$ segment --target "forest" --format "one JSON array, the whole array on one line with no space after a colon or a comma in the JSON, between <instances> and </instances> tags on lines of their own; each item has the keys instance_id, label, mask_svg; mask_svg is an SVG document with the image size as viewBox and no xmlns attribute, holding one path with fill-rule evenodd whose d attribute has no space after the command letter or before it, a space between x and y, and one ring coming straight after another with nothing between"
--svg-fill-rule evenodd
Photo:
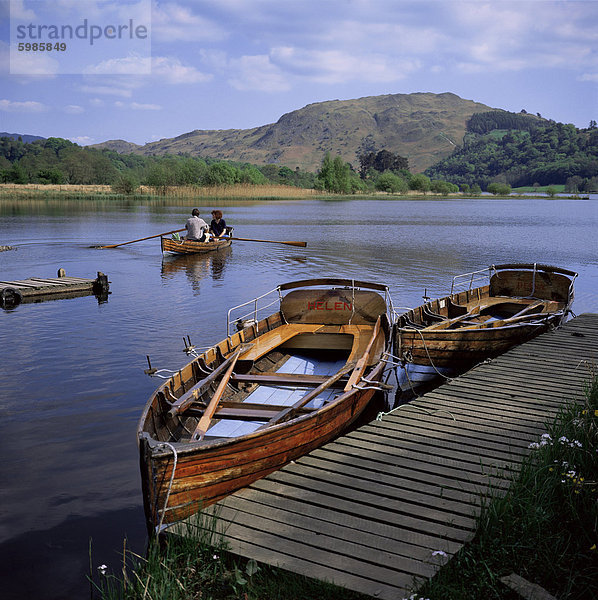
<instances>
[{"instance_id":1,"label":"forest","mask_svg":"<svg viewBox=\"0 0 598 600\"><path fill-rule=\"evenodd\" d=\"M507 184L513 187L565 184L567 191L576 192L598 191L598 128L593 120L587 129L577 129L574 125L558 123L530 115L510 113L501 111L493 111L485 113L474 114L469 121L463 145L448 157L426 170L426 175L433 178L441 178L461 186L477 184L486 190L491 183Z\"/></svg>"},{"instance_id":2,"label":"forest","mask_svg":"<svg viewBox=\"0 0 598 600\"><path fill-rule=\"evenodd\" d=\"M286 166L266 165L259 167L254 165L204 159L187 155L141 156L132 154L124 155L111 150L82 147L68 140L54 137L37 140L31 143L25 143L18 139L2 137L0 141L0 183L75 184L88 184L111 185L120 193L131 193L142 184L162 190L170 186L195 184L205 186L230 185L238 183L260 184L273 183L308 188L314 187L315 174L291 170Z\"/></svg>"}]
</instances>

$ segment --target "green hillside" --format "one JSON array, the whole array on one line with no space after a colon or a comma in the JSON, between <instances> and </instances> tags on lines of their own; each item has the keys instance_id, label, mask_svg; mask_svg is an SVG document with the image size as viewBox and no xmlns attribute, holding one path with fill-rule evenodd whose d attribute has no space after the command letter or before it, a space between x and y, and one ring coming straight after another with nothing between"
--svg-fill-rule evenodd
<instances>
[{"instance_id":1,"label":"green hillside","mask_svg":"<svg viewBox=\"0 0 598 600\"><path fill-rule=\"evenodd\" d=\"M570 124L562 124L528 115L492 111L472 116L468 123L467 133L464 137L462 146L453 153L426 170L425 174L434 179L443 179L459 185L479 184L484 190L492 182L509 184L513 187L557 185L567 185L569 191L588 191L598 189L598 129L593 123L590 128L581 130Z\"/></svg>"},{"instance_id":2,"label":"green hillside","mask_svg":"<svg viewBox=\"0 0 598 600\"><path fill-rule=\"evenodd\" d=\"M245 130L197 130L175 137L137 146L121 140L109 141L93 146L144 155L185 154L221 160L231 160L256 164L274 164L314 172L320 167L324 154L329 152L358 168L360 154L385 150L407 157L411 171L419 172L447 156L462 142L468 120L473 114L492 110L487 106L452 94L415 93L374 96L351 100L335 100L311 104L282 116L276 123Z\"/></svg>"}]
</instances>

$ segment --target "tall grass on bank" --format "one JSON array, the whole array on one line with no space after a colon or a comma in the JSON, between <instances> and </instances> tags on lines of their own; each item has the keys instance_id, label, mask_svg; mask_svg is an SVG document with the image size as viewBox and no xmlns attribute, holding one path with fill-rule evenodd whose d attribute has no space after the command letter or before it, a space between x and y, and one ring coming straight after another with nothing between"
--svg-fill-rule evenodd
<instances>
[{"instance_id":1,"label":"tall grass on bank","mask_svg":"<svg viewBox=\"0 0 598 600\"><path fill-rule=\"evenodd\" d=\"M460 551L433 579L422 587L415 596L433 600L520 599L519 595L509 590L499 579L512 573L540 586L559 599L586 600L598 597L598 376L594 375L588 384L584 403L572 402L563 408L553 422L547 425L547 432L529 446L531 450L506 495L492 499L483 507L475 539Z\"/></svg>"},{"instance_id":2,"label":"tall grass on bank","mask_svg":"<svg viewBox=\"0 0 598 600\"><path fill-rule=\"evenodd\" d=\"M240 184L225 186L169 186L160 190L147 186L140 186L130 195L114 192L110 185L78 185L0 184L0 199L60 197L66 199L79 199L103 197L107 198L130 199L165 198L190 199L234 198L245 199L299 199L312 197L320 194L314 190L275 184L258 185Z\"/></svg>"},{"instance_id":3,"label":"tall grass on bank","mask_svg":"<svg viewBox=\"0 0 598 600\"><path fill-rule=\"evenodd\" d=\"M367 600L366 596L348 591L328 583L314 580L230 554L221 532L217 516L199 513L177 528L177 535L168 535L160 540L150 541L145 558L125 548L122 557L122 567L119 573L109 573L105 564L94 568L92 564L92 553L90 547L90 570L91 598L105 600L281 600Z\"/></svg>"}]
</instances>

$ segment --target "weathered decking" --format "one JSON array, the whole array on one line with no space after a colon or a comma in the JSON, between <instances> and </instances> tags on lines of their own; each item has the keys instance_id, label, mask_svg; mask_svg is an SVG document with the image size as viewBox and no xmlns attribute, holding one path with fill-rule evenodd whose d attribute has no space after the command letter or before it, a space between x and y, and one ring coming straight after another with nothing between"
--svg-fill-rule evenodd
<instances>
[{"instance_id":1,"label":"weathered decking","mask_svg":"<svg viewBox=\"0 0 598 600\"><path fill-rule=\"evenodd\" d=\"M582 398L591 367L598 362L598 314L583 314L560 328L514 349L389 414L317 450L215 505L230 548L237 554L312 577L331 581L341 586L379 598L398 599L408 596L418 578L430 578L473 534L482 494L490 488L505 489L510 472L517 469L530 444L544 432L544 423L553 417L566 400Z\"/></svg>"},{"instance_id":2,"label":"weathered decking","mask_svg":"<svg viewBox=\"0 0 598 600\"><path fill-rule=\"evenodd\" d=\"M23 280L0 280L0 307L9 308L24 302L38 302L42 300L68 298L94 294L98 296L107 294L109 285L107 277L99 271L95 279L65 276L64 269L60 269L56 278L45 278L33 277Z\"/></svg>"}]
</instances>

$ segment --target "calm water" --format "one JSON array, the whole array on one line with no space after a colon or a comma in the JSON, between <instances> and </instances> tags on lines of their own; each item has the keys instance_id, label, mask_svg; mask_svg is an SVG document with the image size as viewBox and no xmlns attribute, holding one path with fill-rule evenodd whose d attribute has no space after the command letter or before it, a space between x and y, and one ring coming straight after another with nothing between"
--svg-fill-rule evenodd
<instances>
[{"instance_id":1,"label":"calm water","mask_svg":"<svg viewBox=\"0 0 598 600\"><path fill-rule=\"evenodd\" d=\"M215 256L162 259L157 238L107 251L89 247L139 238L183 226L190 207L53 208L35 207L27 213L0 204L0 245L16 245L17 251L0 252L0 280L55 276L61 266L69 275L94 278L98 270L108 274L112 292L107 302L99 303L93 296L23 305L0 313L0 583L3 598L62 599L89 598L89 545L91 539L93 569L103 562L117 569L124 537L135 550L143 552L145 533L135 437L136 424L144 403L159 381L144 374L148 354L154 367L175 369L186 362L182 338L188 335L195 346L208 346L225 336L227 309L290 280L324 276L345 276L388 284L396 306L418 306L425 288L432 297L448 293L452 276L502 262L541 262L577 270L575 313L598 312L598 197L590 200L550 200L310 201L224 206L225 217L240 237L308 241L307 249L274 244L238 242L228 252ZM205 219L214 206L199 207Z\"/></svg>"}]
</instances>

